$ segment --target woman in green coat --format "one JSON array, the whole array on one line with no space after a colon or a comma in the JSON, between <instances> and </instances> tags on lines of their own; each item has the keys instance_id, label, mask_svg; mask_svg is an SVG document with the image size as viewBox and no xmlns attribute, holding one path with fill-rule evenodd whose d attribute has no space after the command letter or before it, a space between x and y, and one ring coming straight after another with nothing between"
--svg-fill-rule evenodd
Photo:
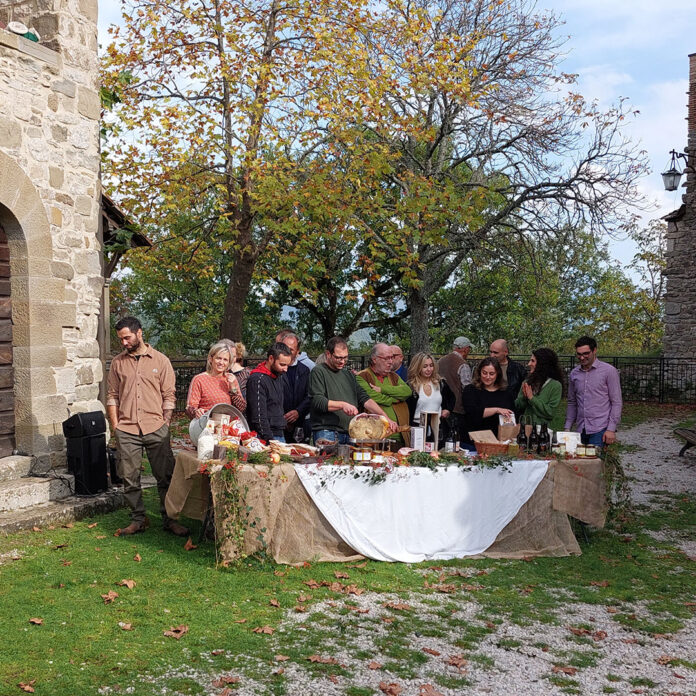
<instances>
[{"instance_id":1,"label":"woman in green coat","mask_svg":"<svg viewBox=\"0 0 696 696\"><path fill-rule=\"evenodd\" d=\"M515 402L515 409L527 423L550 425L561 399L563 389L562 385L563 375L556 353L548 348L540 348L533 351L528 363L529 375L522 385L518 396Z\"/></svg>"}]
</instances>

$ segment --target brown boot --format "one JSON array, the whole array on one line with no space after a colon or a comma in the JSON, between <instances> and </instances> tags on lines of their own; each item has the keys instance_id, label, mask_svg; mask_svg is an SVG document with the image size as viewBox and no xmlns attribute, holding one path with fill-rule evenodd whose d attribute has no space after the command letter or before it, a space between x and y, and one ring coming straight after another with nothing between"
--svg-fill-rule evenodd
<instances>
[{"instance_id":1,"label":"brown boot","mask_svg":"<svg viewBox=\"0 0 696 696\"><path fill-rule=\"evenodd\" d=\"M163 526L164 530L173 534L180 537L189 536L189 529L186 527L173 520L166 520Z\"/></svg>"},{"instance_id":2,"label":"brown boot","mask_svg":"<svg viewBox=\"0 0 696 696\"><path fill-rule=\"evenodd\" d=\"M118 536L125 535L132 535L138 533L144 532L149 526L149 520L146 516L143 521L132 521L126 528L120 529L116 532Z\"/></svg>"}]
</instances>

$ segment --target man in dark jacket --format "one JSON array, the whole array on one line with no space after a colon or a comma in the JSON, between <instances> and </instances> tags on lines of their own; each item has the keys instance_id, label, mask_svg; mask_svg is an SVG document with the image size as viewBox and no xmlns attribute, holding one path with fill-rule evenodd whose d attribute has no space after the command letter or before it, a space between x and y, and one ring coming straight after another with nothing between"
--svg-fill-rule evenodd
<instances>
[{"instance_id":1,"label":"man in dark jacket","mask_svg":"<svg viewBox=\"0 0 696 696\"><path fill-rule=\"evenodd\" d=\"M251 429L256 431L259 437L267 442L272 439L284 441L285 413L283 404L284 396L284 378L292 359L291 350L283 343L275 343L267 350L267 359L259 365L250 373L247 383L247 410Z\"/></svg>"},{"instance_id":2,"label":"man in dark jacket","mask_svg":"<svg viewBox=\"0 0 696 696\"><path fill-rule=\"evenodd\" d=\"M276 341L283 343L290 349L292 361L287 370L284 380L284 398L283 402L285 423L285 436L286 442L295 442L294 431L298 428L304 428L305 420L308 415L311 403L308 389L309 383L310 369L298 360L300 344L298 336L290 330L285 330L276 335Z\"/></svg>"},{"instance_id":3,"label":"man in dark jacket","mask_svg":"<svg viewBox=\"0 0 696 696\"><path fill-rule=\"evenodd\" d=\"M518 396L521 386L527 374L527 369L521 364L513 360L509 360L509 348L506 340L502 339L497 339L490 344L489 351L490 357L497 359L503 371L503 387L513 396L513 400Z\"/></svg>"}]
</instances>

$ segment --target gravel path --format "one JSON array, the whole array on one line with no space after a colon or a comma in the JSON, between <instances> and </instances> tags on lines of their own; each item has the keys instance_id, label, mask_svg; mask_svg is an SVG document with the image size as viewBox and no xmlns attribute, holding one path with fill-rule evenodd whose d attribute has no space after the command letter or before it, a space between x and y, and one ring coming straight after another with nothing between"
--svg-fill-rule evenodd
<instances>
[{"instance_id":1,"label":"gravel path","mask_svg":"<svg viewBox=\"0 0 696 696\"><path fill-rule=\"evenodd\" d=\"M286 694L292 696L382 693L405 696L455 696L459 694L503 694L507 696L533 696L569 693L591 695L607 693L681 696L696 695L696 617L687 621L684 628L675 634L651 636L622 625L613 619L614 607L567 602L555 625L532 622L523 627L508 621L485 625L492 630L481 638L473 655L455 646L462 633L453 628L437 639L413 635L411 647L429 656L423 664L412 666L416 678L403 678L387 668L390 658L379 652L378 639L387 635L385 625L395 613L384 606L386 602L408 602L409 610L438 625L452 626L440 618L443 606L458 602L455 626L482 625L476 601L459 595L442 596L442 606L433 606L433 598L415 594L407 600L381 594L367 593L350 599L353 631L334 641L341 623L345 629L345 603L327 600L311 607L335 620L336 631L328 630L321 653L348 667L351 677L314 677L302 666L285 660L276 667L284 672ZM696 491L696 453L691 451L681 458L677 456L682 443L672 435L673 420L663 419L639 425L620 434L623 443L636 446L622 457L635 503L646 508L663 505L666 496ZM302 615L288 613L276 636L292 636L294 645L303 643ZM694 561L696 540L675 532L654 537L678 546ZM249 682L244 676L232 693L247 696L269 693L261 684ZM649 614L640 601L621 607L640 616ZM586 656L585 666L575 669L568 665L572 656ZM201 674L201 683L209 694L220 694ZM237 656L238 674L242 676L249 663ZM589 626L578 639L568 627Z\"/></svg>"}]
</instances>

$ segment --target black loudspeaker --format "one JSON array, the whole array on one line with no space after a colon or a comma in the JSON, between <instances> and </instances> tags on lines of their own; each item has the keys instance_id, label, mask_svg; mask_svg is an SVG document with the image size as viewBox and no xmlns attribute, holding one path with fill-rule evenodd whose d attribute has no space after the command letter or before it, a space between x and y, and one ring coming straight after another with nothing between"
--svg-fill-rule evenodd
<instances>
[{"instance_id":1,"label":"black loudspeaker","mask_svg":"<svg viewBox=\"0 0 696 696\"><path fill-rule=\"evenodd\" d=\"M62 423L63 433L66 438L76 438L101 434L106 432L106 420L103 412L98 411L83 413L76 413Z\"/></svg>"},{"instance_id":2,"label":"black loudspeaker","mask_svg":"<svg viewBox=\"0 0 696 696\"><path fill-rule=\"evenodd\" d=\"M71 437L66 439L68 471L75 477L75 493L79 495L92 495L108 489L107 467L107 458L105 434L82 437Z\"/></svg>"}]
</instances>

